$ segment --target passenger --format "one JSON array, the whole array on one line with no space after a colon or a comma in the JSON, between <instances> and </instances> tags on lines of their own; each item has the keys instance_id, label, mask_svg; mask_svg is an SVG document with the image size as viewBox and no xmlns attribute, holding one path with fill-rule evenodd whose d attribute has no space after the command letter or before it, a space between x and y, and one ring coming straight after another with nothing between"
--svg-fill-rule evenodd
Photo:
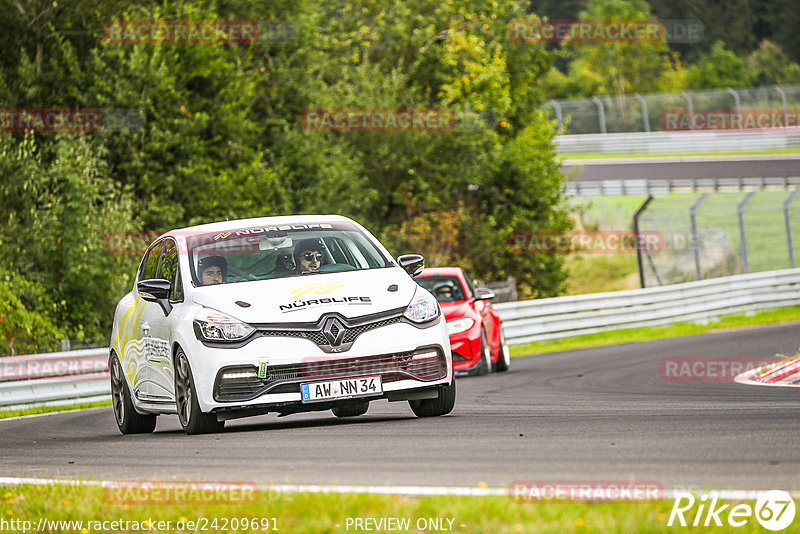
<instances>
[{"instance_id":1,"label":"passenger","mask_svg":"<svg viewBox=\"0 0 800 534\"><path fill-rule=\"evenodd\" d=\"M300 242L295 246L294 257L297 274L313 272L319 269L322 264L324 257L323 253L324 247L320 239L307 239Z\"/></svg>"},{"instance_id":2,"label":"passenger","mask_svg":"<svg viewBox=\"0 0 800 534\"><path fill-rule=\"evenodd\" d=\"M208 256L200 259L198 266L198 272L200 276L200 281L203 286L210 285L214 285L224 283L227 279L227 262L223 256Z\"/></svg>"}]
</instances>

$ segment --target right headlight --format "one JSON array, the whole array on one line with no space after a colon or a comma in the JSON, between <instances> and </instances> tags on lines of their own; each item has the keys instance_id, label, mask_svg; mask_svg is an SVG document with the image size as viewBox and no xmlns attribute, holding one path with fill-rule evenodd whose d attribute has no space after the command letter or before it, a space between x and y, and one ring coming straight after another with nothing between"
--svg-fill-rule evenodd
<instances>
[{"instance_id":1,"label":"right headlight","mask_svg":"<svg viewBox=\"0 0 800 534\"><path fill-rule=\"evenodd\" d=\"M422 323L430 321L438 317L439 313L439 305L435 298L428 292L424 289L418 286L412 299L404 313L405 317L415 323Z\"/></svg>"},{"instance_id":2,"label":"right headlight","mask_svg":"<svg viewBox=\"0 0 800 534\"><path fill-rule=\"evenodd\" d=\"M202 308L197 314L194 321L195 326L195 330L201 340L214 341L236 341L244 339L251 334L254 330L252 326L228 315L210 308Z\"/></svg>"}]
</instances>

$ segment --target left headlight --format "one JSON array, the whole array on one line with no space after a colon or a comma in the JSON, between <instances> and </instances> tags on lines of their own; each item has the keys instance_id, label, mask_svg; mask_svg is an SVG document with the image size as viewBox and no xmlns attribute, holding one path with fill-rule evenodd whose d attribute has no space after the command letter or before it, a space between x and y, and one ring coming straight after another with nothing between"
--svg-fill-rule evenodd
<instances>
[{"instance_id":1,"label":"left headlight","mask_svg":"<svg viewBox=\"0 0 800 534\"><path fill-rule=\"evenodd\" d=\"M413 322L418 323L422 323L430 321L438 317L439 313L439 306L437 301L432 295L422 288L418 286L411 301L404 312L404 316Z\"/></svg>"},{"instance_id":2,"label":"left headlight","mask_svg":"<svg viewBox=\"0 0 800 534\"><path fill-rule=\"evenodd\" d=\"M216 341L235 341L243 339L250 335L255 329L250 325L228 315L210 308L202 308L195 317L195 330L201 340Z\"/></svg>"}]
</instances>

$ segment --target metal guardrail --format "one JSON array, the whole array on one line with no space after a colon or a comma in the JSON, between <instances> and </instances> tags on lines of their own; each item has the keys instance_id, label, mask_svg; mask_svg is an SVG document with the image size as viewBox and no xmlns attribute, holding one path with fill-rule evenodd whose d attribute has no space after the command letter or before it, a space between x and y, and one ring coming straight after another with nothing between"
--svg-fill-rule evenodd
<instances>
[{"instance_id":1,"label":"metal guardrail","mask_svg":"<svg viewBox=\"0 0 800 534\"><path fill-rule=\"evenodd\" d=\"M800 268L719 278L660 287L495 304L504 324L508 344L515 344L582 335L624 328L661 325L682 321L706 320L723 314L757 310L800 304ZM0 358L0 407L50 403L78 402L99 397L107 398L110 393L109 375L107 366L108 348Z\"/></svg>"},{"instance_id":2,"label":"metal guardrail","mask_svg":"<svg viewBox=\"0 0 800 534\"><path fill-rule=\"evenodd\" d=\"M682 321L710 320L724 314L759 310L800 304L800 268L725 277L660 287L523 301L495 305L504 324L506 338L509 344L515 344L577 336L625 328L664 325Z\"/></svg>"},{"instance_id":3,"label":"metal guardrail","mask_svg":"<svg viewBox=\"0 0 800 534\"><path fill-rule=\"evenodd\" d=\"M753 177L707 178L653 179L601 180L572 180L564 183L563 188L564 196L621 196L632 195L636 196L661 195L673 193L720 192L733 192L771 190L788 190L800 187L800 176L793 177Z\"/></svg>"},{"instance_id":4,"label":"metal guardrail","mask_svg":"<svg viewBox=\"0 0 800 534\"><path fill-rule=\"evenodd\" d=\"M711 132L643 132L608 134L580 134L558 135L554 139L558 153L578 153L582 152L601 153L658 153L757 150L800 147L800 129L794 128L783 131Z\"/></svg>"},{"instance_id":5,"label":"metal guardrail","mask_svg":"<svg viewBox=\"0 0 800 534\"><path fill-rule=\"evenodd\" d=\"M66 400L78 400L110 394L110 388L108 368L108 348L100 348L65 352L7 357L0 358L0 407L34 404L59 403Z\"/></svg>"}]
</instances>

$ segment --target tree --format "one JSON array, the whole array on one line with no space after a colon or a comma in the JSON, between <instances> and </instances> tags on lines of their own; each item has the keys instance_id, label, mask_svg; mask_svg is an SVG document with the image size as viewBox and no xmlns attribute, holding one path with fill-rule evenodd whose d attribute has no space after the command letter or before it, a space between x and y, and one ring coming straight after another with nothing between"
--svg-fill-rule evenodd
<instances>
[{"instance_id":1,"label":"tree","mask_svg":"<svg viewBox=\"0 0 800 534\"><path fill-rule=\"evenodd\" d=\"M702 57L696 64L690 66L687 77L688 88L694 90L733 87L744 87L752 85L752 75L746 67L744 61L725 47L725 43L722 40L715 42L710 52Z\"/></svg>"},{"instance_id":2,"label":"tree","mask_svg":"<svg viewBox=\"0 0 800 534\"><path fill-rule=\"evenodd\" d=\"M748 56L745 62L746 68L752 78L755 85L763 86L777 84L800 84L800 65L790 60L779 47L769 40L764 40L759 47Z\"/></svg>"}]
</instances>

